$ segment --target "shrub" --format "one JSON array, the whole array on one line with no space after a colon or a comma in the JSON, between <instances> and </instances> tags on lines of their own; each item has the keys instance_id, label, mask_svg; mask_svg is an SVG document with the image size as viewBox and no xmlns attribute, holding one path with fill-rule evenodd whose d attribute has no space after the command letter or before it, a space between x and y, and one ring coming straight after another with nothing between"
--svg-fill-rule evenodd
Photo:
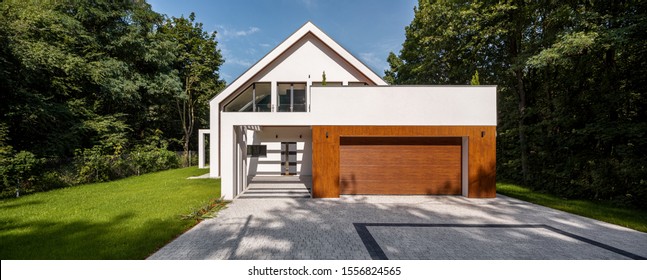
<instances>
[{"instance_id":1,"label":"shrub","mask_svg":"<svg viewBox=\"0 0 647 280\"><path fill-rule=\"evenodd\" d=\"M130 153L129 158L129 163L131 163L135 175L138 175L146 173L175 168L179 167L179 159L175 153L166 149L165 147L157 147L149 145L144 146L140 146Z\"/></svg>"},{"instance_id":2,"label":"shrub","mask_svg":"<svg viewBox=\"0 0 647 280\"><path fill-rule=\"evenodd\" d=\"M2 179L2 191L0 195L3 197L12 196L11 194L18 196L22 193L34 192L34 186L42 167L42 160L37 158L33 153L26 151L22 151L12 155L3 155L0 161L0 176Z\"/></svg>"},{"instance_id":3,"label":"shrub","mask_svg":"<svg viewBox=\"0 0 647 280\"><path fill-rule=\"evenodd\" d=\"M120 145L113 147L106 147L99 145L94 146L93 148L77 151L77 163L79 183L86 183L107 181L130 176L137 175L179 167L179 157L173 152L167 150L167 142L155 135L149 138L146 144L135 146L135 148L123 154ZM112 154L105 154L107 151L112 151Z\"/></svg>"},{"instance_id":4,"label":"shrub","mask_svg":"<svg viewBox=\"0 0 647 280\"><path fill-rule=\"evenodd\" d=\"M114 174L116 173L114 169L115 166L119 166L119 164L114 164L115 161L119 160L121 154L117 153L110 155L103 154L103 148L97 145L89 149L85 149L81 151L77 151L76 156L78 168L78 183L86 183L107 181L115 178Z\"/></svg>"}]
</instances>

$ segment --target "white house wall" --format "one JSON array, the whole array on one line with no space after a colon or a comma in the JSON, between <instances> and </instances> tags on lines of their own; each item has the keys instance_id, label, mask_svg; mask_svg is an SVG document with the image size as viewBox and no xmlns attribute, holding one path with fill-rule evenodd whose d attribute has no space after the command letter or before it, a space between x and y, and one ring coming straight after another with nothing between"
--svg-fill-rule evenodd
<instances>
[{"instance_id":1,"label":"white house wall","mask_svg":"<svg viewBox=\"0 0 647 280\"><path fill-rule=\"evenodd\" d=\"M280 113L272 112L260 113L220 112L220 126L221 147L220 151L222 159L232 159L236 150L233 133L235 126L301 126L324 125L376 125L429 126L496 126L496 86L465 86L435 87L395 86L397 87L312 87L311 112L299 113ZM233 199L234 178L238 175L230 164L222 164L221 169L223 175L221 181L223 195L228 199Z\"/></svg>"},{"instance_id":2,"label":"white house wall","mask_svg":"<svg viewBox=\"0 0 647 280\"><path fill-rule=\"evenodd\" d=\"M309 86L314 82L321 82L324 70L326 75L326 80L330 82L341 82L345 84L359 81L371 84L385 85L385 82L377 77L368 78L367 76L376 76L372 72L365 75L358 68L367 68L354 58L349 56L348 59L356 61L352 64L338 53L346 51L332 42L325 43L321 40L332 40L316 29L313 34L303 30L294 34L301 37L297 39L279 55L257 73L248 77L246 72L241 78L249 79L243 82L237 80L221 94L210 101L210 140L209 144L210 154L210 177L218 177L222 175L219 158L221 149L225 146L217 139L223 136L218 131L214 131L221 123L220 112L229 99L233 98L242 90L246 88L253 82L270 82L272 86L272 108L276 111L277 89L277 84L284 82L307 83L307 104L311 107L311 89L315 88ZM262 113L253 113L250 119L257 120ZM255 124L253 120L245 124ZM237 115L246 113L233 113ZM253 68L257 68L256 64Z\"/></svg>"},{"instance_id":3,"label":"white house wall","mask_svg":"<svg viewBox=\"0 0 647 280\"><path fill-rule=\"evenodd\" d=\"M297 148L297 174L304 176L312 176L312 148L311 131L310 127L262 127L261 130L247 130L248 145L267 145L267 157L247 157L247 170L248 178L258 175L281 175L281 142L296 142Z\"/></svg>"},{"instance_id":4,"label":"white house wall","mask_svg":"<svg viewBox=\"0 0 647 280\"><path fill-rule=\"evenodd\" d=\"M313 35L308 33L274 61L250 80L264 82L274 81L278 82L321 81L323 72L325 71L327 81L363 81L368 79L366 77Z\"/></svg>"},{"instance_id":5,"label":"white house wall","mask_svg":"<svg viewBox=\"0 0 647 280\"><path fill-rule=\"evenodd\" d=\"M313 124L332 125L496 125L497 121L496 106L496 86L391 86L389 87L312 87L311 112Z\"/></svg>"},{"instance_id":6,"label":"white house wall","mask_svg":"<svg viewBox=\"0 0 647 280\"><path fill-rule=\"evenodd\" d=\"M406 125L427 126L432 125L455 126L495 126L497 122L496 111L496 87L491 86L422 87L397 86L393 87L311 87L311 112L220 112L222 130L228 130L234 125L287 126L337 125Z\"/></svg>"}]
</instances>

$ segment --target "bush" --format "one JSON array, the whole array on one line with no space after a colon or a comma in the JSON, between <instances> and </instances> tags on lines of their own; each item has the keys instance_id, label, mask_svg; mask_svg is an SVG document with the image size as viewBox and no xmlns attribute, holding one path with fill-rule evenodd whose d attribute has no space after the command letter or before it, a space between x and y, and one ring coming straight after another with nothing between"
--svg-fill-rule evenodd
<instances>
[{"instance_id":1,"label":"bush","mask_svg":"<svg viewBox=\"0 0 647 280\"><path fill-rule=\"evenodd\" d=\"M175 168L179 167L179 159L174 152L168 150L164 147L157 147L149 145L138 147L130 153L129 158L135 175Z\"/></svg>"},{"instance_id":2,"label":"bush","mask_svg":"<svg viewBox=\"0 0 647 280\"><path fill-rule=\"evenodd\" d=\"M61 188L68 187L73 184L67 180L64 172L58 171L46 171L38 181L35 191L44 191Z\"/></svg>"},{"instance_id":3,"label":"bush","mask_svg":"<svg viewBox=\"0 0 647 280\"><path fill-rule=\"evenodd\" d=\"M41 171L43 161L37 158L33 153L26 151L22 151L12 155L3 155L0 161L0 176L2 179L2 191L0 194L3 197L14 196L12 195L18 196L22 193L29 193L35 190L34 186Z\"/></svg>"},{"instance_id":4,"label":"bush","mask_svg":"<svg viewBox=\"0 0 647 280\"><path fill-rule=\"evenodd\" d=\"M86 183L108 181L116 179L179 167L179 159L175 153L167 150L167 143L155 136L150 138L147 144L137 146L132 150L127 153L121 153L121 146L109 149L99 145L92 148L77 152L77 162L79 173L79 183ZM104 154L106 150L112 150L113 154Z\"/></svg>"},{"instance_id":5,"label":"bush","mask_svg":"<svg viewBox=\"0 0 647 280\"><path fill-rule=\"evenodd\" d=\"M81 151L77 151L76 158L78 169L78 183L102 182L120 178L120 175L125 173L119 168L123 168L123 164L119 150L117 150L113 155L107 155L103 154L103 147L98 145L89 149L85 149Z\"/></svg>"},{"instance_id":6,"label":"bush","mask_svg":"<svg viewBox=\"0 0 647 280\"><path fill-rule=\"evenodd\" d=\"M180 159L176 153L167 149L169 143L161 138L162 133L158 130L142 144L138 145L131 149L124 149L127 141L118 137L109 138L92 147L76 151L74 159L39 159L32 152L24 151L14 154L13 148L4 142L5 134L3 128L0 123L0 198L6 198L29 193L54 189L85 183L101 182L179 167Z\"/></svg>"}]
</instances>

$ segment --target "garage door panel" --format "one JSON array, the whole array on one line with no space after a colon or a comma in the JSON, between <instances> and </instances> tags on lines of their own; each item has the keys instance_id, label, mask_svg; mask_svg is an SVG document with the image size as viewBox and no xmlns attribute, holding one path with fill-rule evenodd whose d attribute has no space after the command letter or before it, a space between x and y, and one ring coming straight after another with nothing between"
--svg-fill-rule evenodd
<instances>
[{"instance_id":1,"label":"garage door panel","mask_svg":"<svg viewBox=\"0 0 647 280\"><path fill-rule=\"evenodd\" d=\"M441 138L437 139L429 137L419 138L411 138L385 137L384 141L380 141L380 137L360 137L365 139L349 139L342 138L342 143L348 144L340 146L340 185L342 194L461 194L461 138Z\"/></svg>"},{"instance_id":2,"label":"garage door panel","mask_svg":"<svg viewBox=\"0 0 647 280\"><path fill-rule=\"evenodd\" d=\"M340 164L345 165L375 165L394 164L399 165L403 164L408 165L418 165L428 163L432 160L441 162L448 161L453 162L460 161L460 156L458 157L455 155L460 154L461 150L460 146L396 146L380 146L376 148L372 147L348 146L340 146ZM376 159L375 161L367 161L367 158Z\"/></svg>"},{"instance_id":3,"label":"garage door panel","mask_svg":"<svg viewBox=\"0 0 647 280\"><path fill-rule=\"evenodd\" d=\"M398 180L414 180L427 179L431 177L460 176L460 164L453 166L449 166L438 163L439 164L423 166L416 167L412 166L405 170L400 169L395 166L354 166L358 168L345 168L341 169L340 176L344 177L346 176L358 179L369 179L374 178L377 180L389 180L393 179Z\"/></svg>"},{"instance_id":4,"label":"garage door panel","mask_svg":"<svg viewBox=\"0 0 647 280\"><path fill-rule=\"evenodd\" d=\"M427 185L421 185L419 181L413 182L406 182L404 181L398 182L372 181L366 180L368 181L358 181L354 182L350 181L342 181L341 188L345 190L344 194L353 194L398 195L461 195L461 190L454 183L447 181L429 181Z\"/></svg>"}]
</instances>

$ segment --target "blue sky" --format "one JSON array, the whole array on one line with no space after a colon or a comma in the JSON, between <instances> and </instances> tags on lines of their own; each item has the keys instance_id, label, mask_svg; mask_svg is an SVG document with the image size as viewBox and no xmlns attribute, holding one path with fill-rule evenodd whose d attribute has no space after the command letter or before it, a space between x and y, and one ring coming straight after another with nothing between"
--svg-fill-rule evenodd
<instances>
[{"instance_id":1,"label":"blue sky","mask_svg":"<svg viewBox=\"0 0 647 280\"><path fill-rule=\"evenodd\" d=\"M176 17L187 16L192 12L196 12L196 20L203 23L206 31L216 31L218 43L225 60L220 70L221 77L229 83L236 78L305 23L311 21L359 59L381 76L388 65L386 59L390 51L398 53L405 38L403 29L413 20L413 9L417 4L417 0L232 0L228 1L216 0L183 0L179 1L169 0L147 0L156 12Z\"/></svg>"}]
</instances>

